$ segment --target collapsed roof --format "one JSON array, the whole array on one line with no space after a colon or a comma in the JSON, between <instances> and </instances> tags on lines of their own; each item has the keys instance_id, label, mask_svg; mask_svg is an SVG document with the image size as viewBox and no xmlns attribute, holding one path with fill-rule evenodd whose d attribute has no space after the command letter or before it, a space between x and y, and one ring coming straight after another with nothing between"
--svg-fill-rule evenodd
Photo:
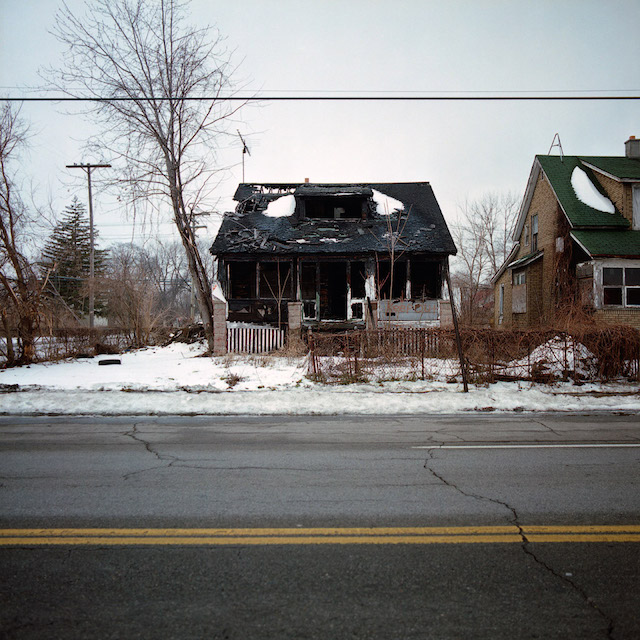
<instances>
[{"instance_id":1,"label":"collapsed roof","mask_svg":"<svg viewBox=\"0 0 640 640\"><path fill-rule=\"evenodd\" d=\"M395 251L409 253L429 253L441 255L455 255L456 248L430 184L426 182L410 183L328 184L295 183L240 184L234 197L238 204L235 212L226 214L211 250L213 254L277 253L282 254L363 254L388 252L392 236L396 237ZM336 204L336 217L318 216L318 203ZM277 212L274 203L280 201Z\"/></svg>"}]
</instances>

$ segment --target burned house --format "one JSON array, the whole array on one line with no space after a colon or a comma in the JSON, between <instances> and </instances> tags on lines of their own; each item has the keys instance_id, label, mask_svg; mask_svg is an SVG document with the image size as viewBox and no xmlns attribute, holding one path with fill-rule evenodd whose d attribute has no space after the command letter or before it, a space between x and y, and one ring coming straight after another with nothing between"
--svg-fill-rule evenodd
<instances>
[{"instance_id":1,"label":"burned house","mask_svg":"<svg viewBox=\"0 0 640 640\"><path fill-rule=\"evenodd\" d=\"M228 321L268 324L286 324L289 314L299 315L293 325L343 329L385 322L429 326L446 325L451 309L442 300L443 280L448 258L456 249L430 185L425 183L345 184L304 184L240 184L233 198L238 202L235 212L226 214L211 250L218 262L218 278L228 302Z\"/></svg>"}]
</instances>

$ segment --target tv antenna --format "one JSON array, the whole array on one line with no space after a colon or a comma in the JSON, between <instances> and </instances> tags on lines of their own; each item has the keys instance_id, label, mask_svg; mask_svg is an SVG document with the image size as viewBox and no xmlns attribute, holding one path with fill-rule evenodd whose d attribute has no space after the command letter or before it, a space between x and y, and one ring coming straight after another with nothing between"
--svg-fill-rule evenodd
<instances>
[{"instance_id":1,"label":"tv antenna","mask_svg":"<svg viewBox=\"0 0 640 640\"><path fill-rule=\"evenodd\" d=\"M242 182L245 183L245 154L251 155L249 148L247 144L239 130L236 130L239 136L243 146L242 151Z\"/></svg>"},{"instance_id":2,"label":"tv antenna","mask_svg":"<svg viewBox=\"0 0 640 640\"><path fill-rule=\"evenodd\" d=\"M563 151L560 139L559 133L555 133L553 140L548 153L547 155L550 155L551 151L554 147L558 147L560 155L561 161L563 161Z\"/></svg>"}]
</instances>

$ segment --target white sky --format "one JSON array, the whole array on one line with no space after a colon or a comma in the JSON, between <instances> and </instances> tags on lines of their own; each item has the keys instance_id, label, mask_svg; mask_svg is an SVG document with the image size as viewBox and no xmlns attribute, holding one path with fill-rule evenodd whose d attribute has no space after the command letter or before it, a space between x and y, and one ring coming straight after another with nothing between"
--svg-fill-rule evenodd
<instances>
[{"instance_id":1,"label":"white sky","mask_svg":"<svg viewBox=\"0 0 640 640\"><path fill-rule=\"evenodd\" d=\"M241 64L237 77L248 88L270 92L468 92L598 91L640 95L640 2L636 0L515 0L469 1L457 0L324 0L320 2L245 0L229 1L193 0L193 23L217 25ZM238 124L252 151L246 159L246 181L257 181L368 182L430 180L448 222L455 220L457 204L492 190L523 192L535 153L547 153L555 133L559 132L565 154L621 155L628 135L640 136L640 102L466 103L272 103L247 108ZM34 135L27 170L58 211L75 195L86 201L84 174L65 170L65 164L93 160L80 152L90 128L77 116L63 116L55 105L25 103L22 114L32 122ZM22 95L21 87L39 86L38 66L55 62L61 49L49 32L57 5L54 0L0 0L0 95ZM117 204L97 201L96 222L104 244L132 237ZM230 138L232 146L220 156L221 162L235 165L217 191L225 209L241 177L241 147L238 139ZM81 0L68 0L71 8L81 7Z\"/></svg>"}]
</instances>

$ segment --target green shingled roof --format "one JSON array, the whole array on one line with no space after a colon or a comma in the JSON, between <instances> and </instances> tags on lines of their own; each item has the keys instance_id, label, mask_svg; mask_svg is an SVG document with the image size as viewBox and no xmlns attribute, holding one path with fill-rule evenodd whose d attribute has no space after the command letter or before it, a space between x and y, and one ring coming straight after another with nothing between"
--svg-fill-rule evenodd
<instances>
[{"instance_id":1,"label":"green shingled roof","mask_svg":"<svg viewBox=\"0 0 640 640\"><path fill-rule=\"evenodd\" d=\"M570 234L594 257L640 257L640 231L591 230L575 230Z\"/></svg>"},{"instance_id":2,"label":"green shingled roof","mask_svg":"<svg viewBox=\"0 0 640 640\"><path fill-rule=\"evenodd\" d=\"M628 228L629 223L617 209L613 214L600 211L589 206L579 200L571 184L571 176L574 169L578 166L586 173L596 188L604 195L607 195L599 186L591 169L584 165L579 157L573 156L544 156L538 155L537 158L573 228L618 228L623 229ZM589 158L590 162L594 160L593 156Z\"/></svg>"},{"instance_id":3,"label":"green shingled roof","mask_svg":"<svg viewBox=\"0 0 640 640\"><path fill-rule=\"evenodd\" d=\"M636 181L640 181L640 160L633 158L604 156L606 157L594 156L581 156L580 158L583 162L598 168L607 173L621 180Z\"/></svg>"}]
</instances>

